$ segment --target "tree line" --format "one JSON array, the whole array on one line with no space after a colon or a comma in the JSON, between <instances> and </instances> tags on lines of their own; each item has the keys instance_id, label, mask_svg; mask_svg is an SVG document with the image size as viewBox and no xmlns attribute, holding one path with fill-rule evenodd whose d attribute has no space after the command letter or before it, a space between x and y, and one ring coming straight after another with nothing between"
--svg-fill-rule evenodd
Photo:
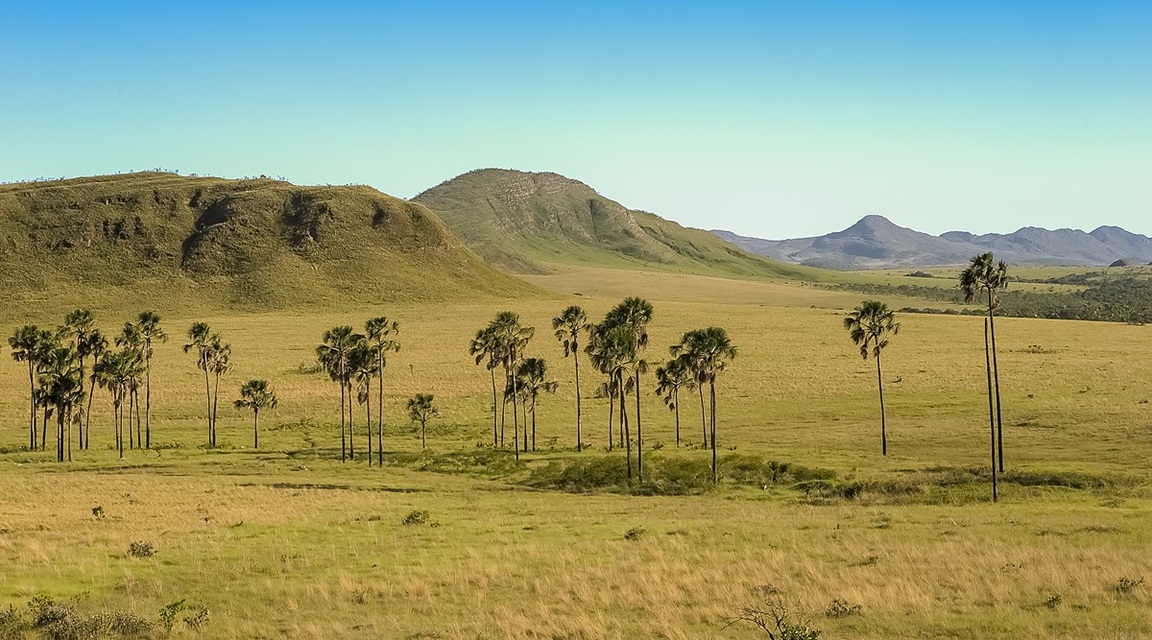
<instances>
[{"instance_id":1,"label":"tree line","mask_svg":"<svg viewBox=\"0 0 1152 640\"><path fill-rule=\"evenodd\" d=\"M155 312L145 311L124 325L111 341L96 327L90 310L76 309L54 331L25 324L8 339L14 360L27 364L29 380L29 450L46 449L48 422L55 416L57 461L72 460L73 431L80 449L88 449L91 408L95 388L107 389L112 403L115 447L122 459L126 448L151 448L151 376L153 345L168 339ZM580 355L584 353L596 374L593 395L608 399L607 429L608 451L624 448L627 479L644 481L644 440L640 402L645 376L650 371L648 327L655 313L651 302L630 296L611 308L599 323L590 322L583 307L571 305L550 321L554 336L573 363L576 451L583 451ZM390 355L400 352L399 324L383 315L366 320L362 334L346 324L327 329L315 351L318 363L340 390L341 461L356 460L356 406L364 410L365 459L383 466L384 375ZM537 451L536 408L542 396L558 389L543 358L526 356L536 328L523 325L515 311L502 311L476 333L469 345L469 355L489 373L492 393L492 447L506 448L508 415L511 408L511 445L517 461L522 452ZM695 394L699 404L702 446L711 450L712 481L717 483L717 380L739 352L723 327L712 326L685 331L678 342L667 346L669 358L655 365L653 390L675 415L675 446L681 446L681 391ZM979 297L986 306L985 341L989 407L993 495L996 500L997 473L1004 472L1003 432L994 319L1008 281L1007 266L988 253L975 257L959 277L959 288L968 304ZM843 318L844 327L863 358L876 360L882 456L888 453L881 355L900 328L893 311L880 301L866 300ZM204 375L207 445L216 447L220 381L231 369L232 346L203 322L193 322L182 350L195 356L195 365ZM259 412L276 407L280 398L265 379L252 379L241 385L235 407L253 412L253 447L259 447ZM418 393L406 402L408 418L420 426L421 448L427 447L426 423L440 414L432 394Z\"/></svg>"}]
</instances>

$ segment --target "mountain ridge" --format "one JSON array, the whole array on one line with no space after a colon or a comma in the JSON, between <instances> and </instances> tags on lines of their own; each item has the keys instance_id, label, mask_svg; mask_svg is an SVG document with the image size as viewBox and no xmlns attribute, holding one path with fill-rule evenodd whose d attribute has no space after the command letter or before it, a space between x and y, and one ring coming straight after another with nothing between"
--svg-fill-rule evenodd
<instances>
[{"instance_id":1,"label":"mountain ridge","mask_svg":"<svg viewBox=\"0 0 1152 640\"><path fill-rule=\"evenodd\" d=\"M820 236L780 240L772 240L743 236L724 230L711 230L717 236L752 252L794 264L833 269L858 269L950 265L966 263L971 256L988 251L1009 262L1043 265L1108 266L1122 259L1145 264L1152 260L1152 239L1116 226L1102 225L1090 232L1066 228L1052 230L1028 225L1008 234L975 234L965 231L949 231L936 236L897 225L883 216L872 214L865 216L848 228Z\"/></svg>"}]
</instances>

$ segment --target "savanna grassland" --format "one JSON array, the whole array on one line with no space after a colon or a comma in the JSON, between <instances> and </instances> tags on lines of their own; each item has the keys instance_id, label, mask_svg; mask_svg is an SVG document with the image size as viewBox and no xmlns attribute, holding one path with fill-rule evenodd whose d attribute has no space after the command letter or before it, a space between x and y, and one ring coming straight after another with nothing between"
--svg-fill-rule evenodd
<instances>
[{"instance_id":1,"label":"savanna grassland","mask_svg":"<svg viewBox=\"0 0 1152 640\"><path fill-rule=\"evenodd\" d=\"M551 293L515 299L372 306L354 302L338 312L160 313L171 341L157 346L153 374L153 450L114 454L109 396L100 391L92 416L92 448L59 465L51 452L27 452L27 374L22 362L0 365L0 607L21 610L38 594L69 604L79 616L124 610L158 624L161 607L182 599L211 613L199 630L177 621L172 636L214 638L764 638L751 624L724 625L744 607L758 605L768 584L828 638L1136 638L1152 636L1152 498L1151 331L1142 325L998 318L1007 465L998 504L991 503L982 324L978 317L903 314L901 332L883 354L890 455L881 458L873 362L862 360L841 325L860 294L780 282L745 282L679 274L571 268L526 279ZM721 486L693 481L709 456L700 446L699 408L690 394L682 403L682 447L675 444L673 416L644 380L643 417L648 488L622 486L623 454L607 451L607 401L589 398L595 376L583 361L585 451L576 453L571 364L552 335L549 321L568 304L582 304L594 322L625 295L642 295L655 305L647 357L656 362L686 329L716 324L726 327L740 353L717 383ZM362 413L356 414L357 459L339 462L339 388L315 367L314 350L324 330L382 314L400 322L402 350L390 358L385 377L385 467L366 466ZM514 310L537 331L527 354L545 358L560 390L540 400L537 450L521 457L491 448L490 377L468 354L469 340L497 311ZM206 448L202 374L181 347L189 323L203 319L232 344L234 369L224 378L217 449ZM251 416L230 407L241 382L266 377L281 396L279 408L262 414L261 450L251 449ZM403 409L406 397L433 392L442 415L431 422L426 452ZM4 326L59 323L56 315L7 307ZM555 477L589 460L585 486L559 485ZM139 309L125 309L120 318L101 311L97 324L110 333ZM128 549L141 541L155 554L136 558Z\"/></svg>"}]
</instances>

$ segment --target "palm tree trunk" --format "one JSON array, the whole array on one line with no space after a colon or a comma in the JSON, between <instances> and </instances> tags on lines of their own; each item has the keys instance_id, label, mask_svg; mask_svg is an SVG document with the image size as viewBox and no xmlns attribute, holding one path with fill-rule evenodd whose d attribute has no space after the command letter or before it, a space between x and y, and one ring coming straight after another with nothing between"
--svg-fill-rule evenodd
<instances>
[{"instance_id":1,"label":"palm tree trunk","mask_svg":"<svg viewBox=\"0 0 1152 640\"><path fill-rule=\"evenodd\" d=\"M95 370L90 380L90 387L92 391L89 394L87 400L87 406L84 414L83 449L88 449L90 444L89 440L90 426L90 419L92 403L96 387Z\"/></svg>"},{"instance_id":2,"label":"palm tree trunk","mask_svg":"<svg viewBox=\"0 0 1152 640\"><path fill-rule=\"evenodd\" d=\"M519 426L518 419L518 406L518 390L515 370L514 372L516 357L514 352L513 354L513 373L511 379L513 393L512 394L513 415L514 423L514 438L516 438L516 430ZM519 451L517 448L516 459L518 460ZM519 447L518 439L514 446Z\"/></svg>"},{"instance_id":3,"label":"palm tree trunk","mask_svg":"<svg viewBox=\"0 0 1152 640\"><path fill-rule=\"evenodd\" d=\"M615 398L615 392L610 382L609 385L609 398L610 402L609 404L608 437L609 435L608 450L612 452L614 447L613 440L613 418L615 407L614 408Z\"/></svg>"},{"instance_id":4,"label":"palm tree trunk","mask_svg":"<svg viewBox=\"0 0 1152 640\"><path fill-rule=\"evenodd\" d=\"M993 310L990 304L989 313L989 325L991 340L992 373L995 395L998 460L999 472L1004 473L1004 461L1003 438L1002 423L1001 400L999 387L997 353Z\"/></svg>"},{"instance_id":5,"label":"palm tree trunk","mask_svg":"<svg viewBox=\"0 0 1152 640\"><path fill-rule=\"evenodd\" d=\"M997 483L996 446L996 438L995 419L993 403L993 394L992 369L990 357L989 324L986 319L984 326L985 332L986 360L986 364L988 391L990 426L991 458L992 490L993 501L996 502L998 498Z\"/></svg>"},{"instance_id":6,"label":"palm tree trunk","mask_svg":"<svg viewBox=\"0 0 1152 640\"><path fill-rule=\"evenodd\" d=\"M679 408L678 391L679 387L678 386L673 389L673 398L675 418L675 428L676 446L680 448L680 425Z\"/></svg>"},{"instance_id":7,"label":"palm tree trunk","mask_svg":"<svg viewBox=\"0 0 1152 640\"><path fill-rule=\"evenodd\" d=\"M65 428L65 424L63 406L61 403L56 406L57 416L57 462L64 462L64 450Z\"/></svg>"},{"instance_id":8,"label":"palm tree trunk","mask_svg":"<svg viewBox=\"0 0 1152 640\"><path fill-rule=\"evenodd\" d=\"M146 358L146 368L145 372L146 376L146 393L145 416L145 448L150 450L150 356Z\"/></svg>"},{"instance_id":9,"label":"palm tree trunk","mask_svg":"<svg viewBox=\"0 0 1152 640\"><path fill-rule=\"evenodd\" d=\"M138 390L133 389L133 394L135 398L135 408L136 430L136 434L137 448L143 448L143 441L141 437L140 402L139 403Z\"/></svg>"},{"instance_id":10,"label":"palm tree trunk","mask_svg":"<svg viewBox=\"0 0 1152 640\"><path fill-rule=\"evenodd\" d=\"M641 416L641 402L640 373L638 368L635 374L636 386L635 385L636 403L636 423L637 445L637 476L641 483L643 481L642 464L642 454L643 448L642 439Z\"/></svg>"},{"instance_id":11,"label":"palm tree trunk","mask_svg":"<svg viewBox=\"0 0 1152 640\"><path fill-rule=\"evenodd\" d=\"M348 393L348 457L349 461L354 461L354 405L355 401L352 394L352 387L349 382L347 391Z\"/></svg>"},{"instance_id":12,"label":"palm tree trunk","mask_svg":"<svg viewBox=\"0 0 1152 640\"><path fill-rule=\"evenodd\" d=\"M254 413L254 442L253 449L259 449L258 434L259 434L258 427L258 415L259 409L254 407L253 409Z\"/></svg>"},{"instance_id":13,"label":"palm tree trunk","mask_svg":"<svg viewBox=\"0 0 1152 640\"><path fill-rule=\"evenodd\" d=\"M532 443L532 451L536 451L536 394L534 393L532 398L531 409L531 418L532 435L531 439Z\"/></svg>"},{"instance_id":14,"label":"palm tree trunk","mask_svg":"<svg viewBox=\"0 0 1152 640\"><path fill-rule=\"evenodd\" d=\"M519 461L519 455L520 451L519 444L519 424L517 415L517 407L518 403L514 395L512 400L513 412L513 421L514 427L513 438L515 459Z\"/></svg>"},{"instance_id":15,"label":"palm tree trunk","mask_svg":"<svg viewBox=\"0 0 1152 640\"><path fill-rule=\"evenodd\" d=\"M383 413L383 373L385 364L381 353L378 359L378 405L377 430L378 466L382 466L382 451ZM369 457L371 454L371 448L369 448Z\"/></svg>"},{"instance_id":16,"label":"palm tree trunk","mask_svg":"<svg viewBox=\"0 0 1152 640\"><path fill-rule=\"evenodd\" d=\"M204 371L206 394L206 418L208 429L208 444L210 448L214 446L212 415L211 406L212 408L210 379L207 364L205 361Z\"/></svg>"},{"instance_id":17,"label":"palm tree trunk","mask_svg":"<svg viewBox=\"0 0 1152 640\"><path fill-rule=\"evenodd\" d=\"M79 359L79 366L80 370L79 375L79 388L80 398L84 398L84 383L85 377L84 373L85 369L83 355ZM83 450L83 422L82 420L77 423L77 433L78 447ZM71 438L69 435L69 461L71 461L70 444Z\"/></svg>"},{"instance_id":18,"label":"palm tree trunk","mask_svg":"<svg viewBox=\"0 0 1152 640\"><path fill-rule=\"evenodd\" d=\"M128 393L128 425L129 447L130 450L135 448L135 442L132 427L132 417L135 394L131 389Z\"/></svg>"},{"instance_id":19,"label":"palm tree trunk","mask_svg":"<svg viewBox=\"0 0 1152 640\"><path fill-rule=\"evenodd\" d=\"M628 483L631 484L632 476L631 441L628 425L626 406L626 394L624 390L623 376L621 372L618 376L621 393L620 414L621 437L624 441L626 450L627 472Z\"/></svg>"},{"instance_id":20,"label":"palm tree trunk","mask_svg":"<svg viewBox=\"0 0 1152 640\"><path fill-rule=\"evenodd\" d=\"M37 446L36 427L37 406L35 392L34 364L30 357L28 362L28 366L30 385L30 450L34 452Z\"/></svg>"},{"instance_id":21,"label":"palm tree trunk","mask_svg":"<svg viewBox=\"0 0 1152 640\"><path fill-rule=\"evenodd\" d=\"M40 446L42 451L46 450L46 443L47 425L49 418L49 413L48 408L46 405L43 412L42 429Z\"/></svg>"},{"instance_id":22,"label":"palm tree trunk","mask_svg":"<svg viewBox=\"0 0 1152 640\"><path fill-rule=\"evenodd\" d=\"M523 451L529 451L529 426L528 419L527 398L521 400L521 414L524 420L523 429ZM532 450L535 449L534 443Z\"/></svg>"},{"instance_id":23,"label":"palm tree trunk","mask_svg":"<svg viewBox=\"0 0 1152 640\"><path fill-rule=\"evenodd\" d=\"M579 353L574 351L573 356L575 367L576 406L577 445L577 452L582 451L581 426L581 399L579 379Z\"/></svg>"},{"instance_id":24,"label":"palm tree trunk","mask_svg":"<svg viewBox=\"0 0 1152 640\"><path fill-rule=\"evenodd\" d=\"M221 375L218 371L215 376L215 381L213 393L212 412L212 445L214 448L217 444L217 416L219 389L219 384Z\"/></svg>"},{"instance_id":25,"label":"palm tree trunk","mask_svg":"<svg viewBox=\"0 0 1152 640\"><path fill-rule=\"evenodd\" d=\"M703 383L702 381L697 384L699 395L701 413L703 437L703 446L708 447L708 423L706 413L703 391Z\"/></svg>"},{"instance_id":26,"label":"palm tree trunk","mask_svg":"<svg viewBox=\"0 0 1152 640\"><path fill-rule=\"evenodd\" d=\"M67 461L72 462L72 433L70 427L67 430ZM68 419L66 422L70 424L72 416L72 409L73 408L69 407L68 412Z\"/></svg>"},{"instance_id":27,"label":"palm tree trunk","mask_svg":"<svg viewBox=\"0 0 1152 640\"><path fill-rule=\"evenodd\" d=\"M507 397L506 395L501 399L500 418L500 448L505 448L505 430L507 402ZM510 381L510 376L508 367L505 365L506 381L505 389Z\"/></svg>"},{"instance_id":28,"label":"palm tree trunk","mask_svg":"<svg viewBox=\"0 0 1152 640\"><path fill-rule=\"evenodd\" d=\"M498 401L495 380L494 368L489 369L490 373L493 400L491 405L492 409L493 425L493 447L495 448L499 446L499 436L497 420L497 405Z\"/></svg>"},{"instance_id":29,"label":"palm tree trunk","mask_svg":"<svg viewBox=\"0 0 1152 640\"><path fill-rule=\"evenodd\" d=\"M121 393L121 398L114 409L115 417L115 423L116 439L119 457L122 461L124 457L123 434L123 393Z\"/></svg>"},{"instance_id":30,"label":"palm tree trunk","mask_svg":"<svg viewBox=\"0 0 1152 640\"><path fill-rule=\"evenodd\" d=\"M886 457L886 428L883 389L881 370L881 360L879 350L877 350L876 357L879 397L882 432L882 455Z\"/></svg>"},{"instance_id":31,"label":"palm tree trunk","mask_svg":"<svg viewBox=\"0 0 1152 640\"><path fill-rule=\"evenodd\" d=\"M366 383L366 399L365 403L366 411L367 457L368 467L372 466L372 432L373 424L371 418L370 380L372 380L370 375Z\"/></svg>"},{"instance_id":32,"label":"palm tree trunk","mask_svg":"<svg viewBox=\"0 0 1152 640\"><path fill-rule=\"evenodd\" d=\"M426 417L422 416L421 419L421 444L423 450L426 446Z\"/></svg>"},{"instance_id":33,"label":"palm tree trunk","mask_svg":"<svg viewBox=\"0 0 1152 640\"><path fill-rule=\"evenodd\" d=\"M716 400L714 380L714 376L709 380L710 388L711 440L713 484L718 484L717 450L716 443Z\"/></svg>"},{"instance_id":34,"label":"palm tree trunk","mask_svg":"<svg viewBox=\"0 0 1152 640\"><path fill-rule=\"evenodd\" d=\"M341 422L340 426L341 432L341 461L345 463L347 446L345 430L346 420L346 416L345 412L346 406L346 389L344 379L344 367L342 361L339 366L339 380L341 395Z\"/></svg>"}]
</instances>

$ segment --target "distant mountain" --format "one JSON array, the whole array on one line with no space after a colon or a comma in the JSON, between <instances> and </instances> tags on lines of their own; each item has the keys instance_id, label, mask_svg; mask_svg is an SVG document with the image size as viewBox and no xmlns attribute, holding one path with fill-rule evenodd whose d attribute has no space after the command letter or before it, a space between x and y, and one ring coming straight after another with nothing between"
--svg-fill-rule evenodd
<instances>
[{"instance_id":1,"label":"distant mountain","mask_svg":"<svg viewBox=\"0 0 1152 640\"><path fill-rule=\"evenodd\" d=\"M817 237L782 240L769 240L740 236L729 231L713 230L716 235L746 250L787 262L817 267L837 269L858 269L962 264L976 254L991 251L999 258L1016 263L1058 265L1109 265L1123 259L1142 264L1152 260L1152 239L1114 226L1102 226L1089 233L1073 229L1048 230L1036 227L1025 227L1013 233L977 235L961 231L952 231L935 236L896 225L882 216L868 215L847 229Z\"/></svg>"},{"instance_id":2,"label":"distant mountain","mask_svg":"<svg viewBox=\"0 0 1152 640\"><path fill-rule=\"evenodd\" d=\"M498 169L479 169L455 177L414 197L412 201L431 209L446 222L453 234L490 262L521 273L546 272L549 263L648 268L740 277L806 277L805 271L745 251L703 230L687 228L650 213L630 209L599 194L585 183L553 173L535 173Z\"/></svg>"}]
</instances>

